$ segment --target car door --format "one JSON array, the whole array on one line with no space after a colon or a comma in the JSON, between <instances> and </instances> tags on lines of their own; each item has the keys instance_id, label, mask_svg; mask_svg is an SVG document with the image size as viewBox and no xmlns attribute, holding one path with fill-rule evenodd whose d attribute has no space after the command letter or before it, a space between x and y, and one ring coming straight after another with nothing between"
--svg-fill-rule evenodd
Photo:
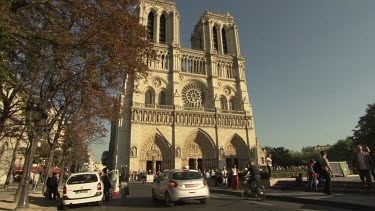
<instances>
[{"instance_id":1,"label":"car door","mask_svg":"<svg viewBox=\"0 0 375 211\"><path fill-rule=\"evenodd\" d=\"M168 187L170 179L171 172L164 172L160 180L160 185L159 183L160 191L160 197L164 199L165 193L168 189Z\"/></svg>"},{"instance_id":2,"label":"car door","mask_svg":"<svg viewBox=\"0 0 375 211\"><path fill-rule=\"evenodd\" d=\"M154 192L159 199L161 196L161 181L163 177L164 173L161 173L155 180L153 184Z\"/></svg>"}]
</instances>

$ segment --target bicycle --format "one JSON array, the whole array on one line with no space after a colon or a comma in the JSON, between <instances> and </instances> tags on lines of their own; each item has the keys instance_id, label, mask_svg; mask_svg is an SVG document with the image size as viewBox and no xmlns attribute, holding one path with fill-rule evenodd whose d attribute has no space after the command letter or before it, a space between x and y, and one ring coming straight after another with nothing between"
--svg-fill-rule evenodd
<instances>
[{"instance_id":1,"label":"bicycle","mask_svg":"<svg viewBox=\"0 0 375 211\"><path fill-rule=\"evenodd\" d=\"M264 186L259 185L257 180L250 181L250 176L244 176L241 182L241 186L240 188L242 197L246 200L250 198L255 198L259 201L261 201L265 200L266 195L265 194Z\"/></svg>"}]
</instances>

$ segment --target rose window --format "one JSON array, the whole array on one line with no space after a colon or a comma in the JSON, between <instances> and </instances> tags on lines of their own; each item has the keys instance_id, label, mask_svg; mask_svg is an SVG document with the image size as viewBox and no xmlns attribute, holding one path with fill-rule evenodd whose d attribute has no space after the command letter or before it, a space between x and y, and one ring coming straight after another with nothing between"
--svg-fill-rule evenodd
<instances>
[{"instance_id":1,"label":"rose window","mask_svg":"<svg viewBox=\"0 0 375 211\"><path fill-rule=\"evenodd\" d=\"M182 97L184 104L184 106L191 107L199 107L203 105L205 99L204 92L201 87L197 84L188 84L190 85L185 86L182 91Z\"/></svg>"}]
</instances>

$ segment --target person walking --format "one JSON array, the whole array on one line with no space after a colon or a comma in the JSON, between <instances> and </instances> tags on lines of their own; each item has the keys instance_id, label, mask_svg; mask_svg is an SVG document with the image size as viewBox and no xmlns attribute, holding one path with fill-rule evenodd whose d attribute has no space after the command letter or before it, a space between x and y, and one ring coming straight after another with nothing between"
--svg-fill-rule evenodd
<instances>
[{"instance_id":1,"label":"person walking","mask_svg":"<svg viewBox=\"0 0 375 211\"><path fill-rule=\"evenodd\" d=\"M370 157L369 153L368 152L364 152L362 146L360 145L358 145L356 150L353 156L353 167L354 167L358 170L360 178L364 186L367 190L370 190L371 188L371 178L370 171L371 169L374 165L374 163Z\"/></svg>"},{"instance_id":2,"label":"person walking","mask_svg":"<svg viewBox=\"0 0 375 211\"><path fill-rule=\"evenodd\" d=\"M236 165L237 164L234 164L232 170L231 168L232 174L232 187L235 191L236 190L239 188L238 173L238 169Z\"/></svg>"},{"instance_id":3,"label":"person walking","mask_svg":"<svg viewBox=\"0 0 375 211\"><path fill-rule=\"evenodd\" d=\"M33 187L32 188L33 192L35 192L39 182L40 177L40 173L39 172L35 172L37 173L34 173L33 178Z\"/></svg>"},{"instance_id":4,"label":"person walking","mask_svg":"<svg viewBox=\"0 0 375 211\"><path fill-rule=\"evenodd\" d=\"M311 191L314 185L314 190L317 191L317 174L318 176L317 172L315 172L314 168L315 162L312 158L309 163L307 165L307 170L308 186L308 191Z\"/></svg>"},{"instance_id":5,"label":"person walking","mask_svg":"<svg viewBox=\"0 0 375 211\"><path fill-rule=\"evenodd\" d=\"M272 170L272 154L270 153L268 153L266 158L266 162L267 168L269 172L269 177L271 180Z\"/></svg>"},{"instance_id":6,"label":"person walking","mask_svg":"<svg viewBox=\"0 0 375 211\"><path fill-rule=\"evenodd\" d=\"M107 168L104 168L102 174L101 178L104 186L104 191L105 201L109 201L110 193L110 188L112 188L112 187L109 177L107 173Z\"/></svg>"},{"instance_id":7,"label":"person walking","mask_svg":"<svg viewBox=\"0 0 375 211\"><path fill-rule=\"evenodd\" d=\"M53 172L52 175L49 176L46 182L47 187L48 191L48 199L51 200L56 200L56 198L58 194L58 179L56 175L56 172Z\"/></svg>"},{"instance_id":8,"label":"person walking","mask_svg":"<svg viewBox=\"0 0 375 211\"><path fill-rule=\"evenodd\" d=\"M368 146L365 146L364 149L365 152L369 153L369 156L371 160L375 163L375 157L373 151L372 152ZM371 174L374 180L375 180L375 166L371 166L370 171Z\"/></svg>"},{"instance_id":9,"label":"person walking","mask_svg":"<svg viewBox=\"0 0 375 211\"><path fill-rule=\"evenodd\" d=\"M333 171L329 163L329 160L327 159L327 155L325 151L321 151L320 154L319 161L322 171L321 173L323 177L325 180L323 193L328 194L326 195L331 195L331 173L334 178L334 176Z\"/></svg>"}]
</instances>

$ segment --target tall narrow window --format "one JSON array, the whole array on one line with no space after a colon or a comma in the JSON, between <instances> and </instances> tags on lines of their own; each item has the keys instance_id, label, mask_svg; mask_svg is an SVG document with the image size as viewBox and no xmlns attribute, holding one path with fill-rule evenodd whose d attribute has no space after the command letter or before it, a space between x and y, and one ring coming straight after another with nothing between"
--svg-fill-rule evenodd
<instances>
[{"instance_id":1,"label":"tall narrow window","mask_svg":"<svg viewBox=\"0 0 375 211\"><path fill-rule=\"evenodd\" d=\"M213 41L214 47L213 45L214 49L214 50L218 50L218 43L217 30L215 26L213 28Z\"/></svg>"},{"instance_id":2,"label":"tall narrow window","mask_svg":"<svg viewBox=\"0 0 375 211\"><path fill-rule=\"evenodd\" d=\"M159 105L166 105L166 96L164 91L161 91L159 95Z\"/></svg>"},{"instance_id":3,"label":"tall narrow window","mask_svg":"<svg viewBox=\"0 0 375 211\"><path fill-rule=\"evenodd\" d=\"M147 29L147 38L152 41L154 36L154 15L151 11L148 16Z\"/></svg>"},{"instance_id":4,"label":"tall narrow window","mask_svg":"<svg viewBox=\"0 0 375 211\"><path fill-rule=\"evenodd\" d=\"M227 54L228 52L227 44L226 33L224 28L222 28L222 35L223 49L224 54Z\"/></svg>"},{"instance_id":5,"label":"tall narrow window","mask_svg":"<svg viewBox=\"0 0 375 211\"><path fill-rule=\"evenodd\" d=\"M147 92L146 90L145 97L145 104L154 104L153 101L154 103L154 98L153 94L149 89Z\"/></svg>"},{"instance_id":6,"label":"tall narrow window","mask_svg":"<svg viewBox=\"0 0 375 211\"><path fill-rule=\"evenodd\" d=\"M231 110L235 110L235 106L233 98L231 100L230 98L229 105L229 109Z\"/></svg>"},{"instance_id":7,"label":"tall narrow window","mask_svg":"<svg viewBox=\"0 0 375 211\"><path fill-rule=\"evenodd\" d=\"M160 26L159 41L161 43L165 43L166 41L166 19L164 14L162 14L160 18Z\"/></svg>"},{"instance_id":8,"label":"tall narrow window","mask_svg":"<svg viewBox=\"0 0 375 211\"><path fill-rule=\"evenodd\" d=\"M220 104L221 110L227 110L227 101L225 97L223 95L220 99Z\"/></svg>"}]
</instances>

